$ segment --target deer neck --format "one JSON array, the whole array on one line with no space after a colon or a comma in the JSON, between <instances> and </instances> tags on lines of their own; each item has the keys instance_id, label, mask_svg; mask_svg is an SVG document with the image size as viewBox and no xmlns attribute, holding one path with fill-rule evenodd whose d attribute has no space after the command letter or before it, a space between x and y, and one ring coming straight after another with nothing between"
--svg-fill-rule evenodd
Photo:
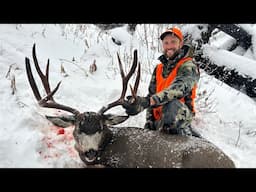
<instances>
[{"instance_id":1,"label":"deer neck","mask_svg":"<svg viewBox=\"0 0 256 192\"><path fill-rule=\"evenodd\" d=\"M113 139L113 134L109 128L105 127L104 130L104 136L103 141L99 147L99 156L98 154L99 159L101 159L102 151L103 153L108 144L112 143Z\"/></svg>"}]
</instances>

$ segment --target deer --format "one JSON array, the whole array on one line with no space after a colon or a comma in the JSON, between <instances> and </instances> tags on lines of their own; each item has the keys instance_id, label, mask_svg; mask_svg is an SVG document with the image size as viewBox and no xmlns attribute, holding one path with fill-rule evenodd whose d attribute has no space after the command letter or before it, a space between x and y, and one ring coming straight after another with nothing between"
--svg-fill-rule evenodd
<instances>
[{"instance_id":1,"label":"deer","mask_svg":"<svg viewBox=\"0 0 256 192\"><path fill-rule=\"evenodd\" d=\"M35 67L40 77L47 95L45 97L41 97L33 76L31 69L30 61L28 57L25 58L26 70L28 80L34 95L40 107L53 108L65 111L73 114L65 117L46 116L46 118L54 124L64 127L74 125L73 135L75 142L74 147L85 166L89 166L100 165L105 168L235 168L235 165L231 158L227 155L219 148L205 139L191 136L177 135L171 135L158 131L145 129L138 127L118 127L114 126L126 121L129 117L128 115L122 115L104 114L110 109L117 106L124 105L128 82L138 66L136 79L133 88L130 84L131 93L135 100L140 79L141 68L140 61L138 65L137 50L134 49L132 65L129 72L125 75L120 57L117 52L118 63L122 80L122 90L120 98L104 106L97 112L86 111L82 113L76 109L56 102L53 97L59 88L61 80L51 92L49 81L49 58L47 63L45 76L40 69L36 55L35 44L32 49L32 54Z\"/></svg>"}]
</instances>

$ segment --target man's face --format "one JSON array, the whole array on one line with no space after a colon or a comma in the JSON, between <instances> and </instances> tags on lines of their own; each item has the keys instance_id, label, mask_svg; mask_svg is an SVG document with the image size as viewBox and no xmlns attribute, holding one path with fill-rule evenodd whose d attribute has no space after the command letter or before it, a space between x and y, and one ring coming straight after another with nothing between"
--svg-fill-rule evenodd
<instances>
[{"instance_id":1,"label":"man's face","mask_svg":"<svg viewBox=\"0 0 256 192\"><path fill-rule=\"evenodd\" d=\"M162 44L163 42L163 51L165 55L169 58L170 58L181 48L183 44L178 37L172 34L168 35L163 39Z\"/></svg>"}]
</instances>

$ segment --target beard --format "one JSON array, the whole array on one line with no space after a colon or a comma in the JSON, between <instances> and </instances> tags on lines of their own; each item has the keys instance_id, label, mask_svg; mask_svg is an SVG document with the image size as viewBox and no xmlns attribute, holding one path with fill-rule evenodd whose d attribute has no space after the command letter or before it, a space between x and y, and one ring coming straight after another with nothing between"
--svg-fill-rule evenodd
<instances>
[{"instance_id":1,"label":"beard","mask_svg":"<svg viewBox=\"0 0 256 192\"><path fill-rule=\"evenodd\" d=\"M172 60L179 54L180 50L180 49L177 50L173 49L169 49L169 50L164 51L164 54L168 60ZM171 54L170 50L173 52Z\"/></svg>"}]
</instances>

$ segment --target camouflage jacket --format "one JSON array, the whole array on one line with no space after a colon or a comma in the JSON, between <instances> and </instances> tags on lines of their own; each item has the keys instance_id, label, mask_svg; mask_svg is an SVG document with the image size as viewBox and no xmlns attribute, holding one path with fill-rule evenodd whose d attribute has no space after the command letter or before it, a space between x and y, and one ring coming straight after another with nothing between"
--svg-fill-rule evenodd
<instances>
[{"instance_id":1,"label":"camouflage jacket","mask_svg":"<svg viewBox=\"0 0 256 192\"><path fill-rule=\"evenodd\" d=\"M152 97L155 101L157 106L162 105L166 103L175 98L177 98L178 99L190 94L193 87L199 80L200 75L198 66L191 60L192 61L186 61L178 70L177 75L171 86L158 93L156 93L156 66L153 73L151 79L148 90L148 94L147 97ZM178 55L172 60L168 61L164 54L163 55L159 57L160 62L164 64L162 75L165 79L167 77L174 68L180 59L184 58L185 57L193 57L193 52L194 54L193 47L189 44L185 44L182 48ZM147 122L149 120L154 121L153 112L152 114L153 108L149 107L151 108L147 108L147 113L146 118Z\"/></svg>"}]
</instances>

